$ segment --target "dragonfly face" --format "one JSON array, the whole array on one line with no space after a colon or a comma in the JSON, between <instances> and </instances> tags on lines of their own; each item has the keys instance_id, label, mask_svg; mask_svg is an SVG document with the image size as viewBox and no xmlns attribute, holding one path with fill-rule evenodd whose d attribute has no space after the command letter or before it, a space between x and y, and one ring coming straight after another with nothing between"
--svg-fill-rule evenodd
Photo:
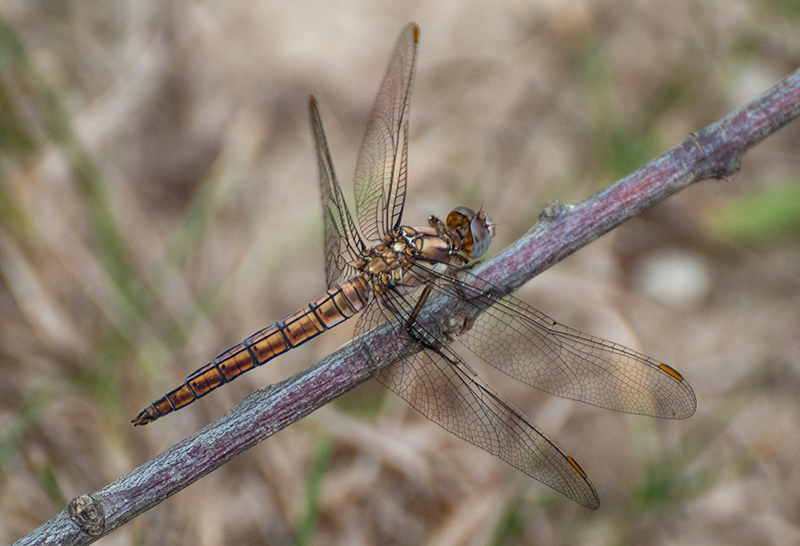
<instances>
[{"instance_id":1,"label":"dragonfly face","mask_svg":"<svg viewBox=\"0 0 800 546\"><path fill-rule=\"evenodd\" d=\"M462 206L455 209L449 213L446 220L446 224L448 228L455 231L460 234L464 241L463 246L464 250L472 258L477 258L483 255L488 249L490 243L495 233L495 227L488 215L484 211L475 212L471 209Z\"/></svg>"},{"instance_id":2,"label":"dragonfly face","mask_svg":"<svg viewBox=\"0 0 800 546\"><path fill-rule=\"evenodd\" d=\"M625 347L578 332L555 321L468 271L468 263L487 251L496 228L485 212L458 206L444 220L431 216L426 227L401 226L406 190L409 106L420 30L413 22L405 27L398 38L374 106L358 158L355 180L356 227L335 174L315 98L310 99L310 118L318 165L323 214L327 293L296 312L244 340L186 378L182 384L143 410L132 422L141 426L184 406L252 368L260 365L356 315L355 336L370 336L381 330L389 346L397 339L395 359L375 377L434 422L502 459L588 508L599 507L598 495L579 464L534 426L527 418L474 372L451 347L454 342L514 378L546 392L617 411L669 418L685 418L695 413L696 401L691 387L675 369Z\"/></svg>"}]
</instances>

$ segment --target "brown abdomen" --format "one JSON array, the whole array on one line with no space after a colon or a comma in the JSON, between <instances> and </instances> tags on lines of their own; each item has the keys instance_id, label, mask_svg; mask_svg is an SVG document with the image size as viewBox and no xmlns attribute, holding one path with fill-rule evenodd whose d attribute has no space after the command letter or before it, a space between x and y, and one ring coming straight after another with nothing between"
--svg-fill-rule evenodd
<instances>
[{"instance_id":1,"label":"brown abdomen","mask_svg":"<svg viewBox=\"0 0 800 546\"><path fill-rule=\"evenodd\" d=\"M166 414L183 407L242 374L297 346L348 319L365 307L370 289L363 278L355 277L327 291L325 295L285 318L247 338L243 342L221 354L210 363L188 376L181 385L147 407L132 421L134 425L144 425Z\"/></svg>"}]
</instances>

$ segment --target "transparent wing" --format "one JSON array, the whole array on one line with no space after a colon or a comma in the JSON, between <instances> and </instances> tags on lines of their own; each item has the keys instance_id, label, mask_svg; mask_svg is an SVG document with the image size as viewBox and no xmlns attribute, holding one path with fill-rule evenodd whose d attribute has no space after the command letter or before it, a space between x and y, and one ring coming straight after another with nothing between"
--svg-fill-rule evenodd
<instances>
[{"instance_id":1,"label":"transparent wing","mask_svg":"<svg viewBox=\"0 0 800 546\"><path fill-rule=\"evenodd\" d=\"M457 277L436 272L418 263L406 272L407 287L393 287L376 297L357 322L356 335L366 334L383 322L394 334L382 337L386 354L396 354L397 362L375 377L430 419L460 437L496 455L522 471L585 506L596 509L600 504L595 490L578 464L528 421L526 417L473 372L453 350L461 345L507 374L530 385L553 394L618 411L669 418L684 418L693 414L697 403L692 389L677 371L648 357L617 344L578 332L557 322L466 271Z\"/></svg>"},{"instance_id":2,"label":"transparent wing","mask_svg":"<svg viewBox=\"0 0 800 546\"><path fill-rule=\"evenodd\" d=\"M355 227L335 174L329 150L318 110L316 99L311 95L309 103L310 124L318 163L319 181L322 203L324 230L324 249L326 282L329 289L356 274L353 264L364 244Z\"/></svg>"},{"instance_id":3,"label":"transparent wing","mask_svg":"<svg viewBox=\"0 0 800 546\"><path fill-rule=\"evenodd\" d=\"M358 155L354 188L357 217L364 239L373 241L380 239L390 230L398 226L401 218L405 200L406 185L410 98L414 75L419 29L416 24L410 23L401 32L396 43L384 78L369 119L365 136Z\"/></svg>"},{"instance_id":4,"label":"transparent wing","mask_svg":"<svg viewBox=\"0 0 800 546\"><path fill-rule=\"evenodd\" d=\"M411 326L411 331L438 348L434 350L418 345L419 350L379 373L375 378L409 402L415 409L450 432L499 457L528 475L560 492L584 506L594 509L599 507L599 499L596 491L577 463L527 420L525 416L479 377L452 351L438 343L419 327ZM395 332L395 340L406 334L406 321L413 308L414 299L394 294L382 301L376 300L359 319L356 335L369 331L377 323L387 320Z\"/></svg>"},{"instance_id":5,"label":"transparent wing","mask_svg":"<svg viewBox=\"0 0 800 546\"><path fill-rule=\"evenodd\" d=\"M428 325L440 338L458 342L488 363L509 375L533 387L555 395L618 411L664 418L688 418L696 410L696 399L692 388L676 370L647 356L615 343L585 334L555 321L537 310L470 273L464 272L457 278L425 271L424 276L436 276L435 285L439 298L430 298L430 306L440 306L437 315L444 318Z\"/></svg>"}]
</instances>

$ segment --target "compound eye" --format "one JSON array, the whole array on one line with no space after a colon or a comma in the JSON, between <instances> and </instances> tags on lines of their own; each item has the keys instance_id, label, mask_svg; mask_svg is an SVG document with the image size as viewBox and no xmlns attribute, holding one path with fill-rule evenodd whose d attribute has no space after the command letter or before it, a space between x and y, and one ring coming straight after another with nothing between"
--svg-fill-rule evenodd
<instances>
[{"instance_id":1,"label":"compound eye","mask_svg":"<svg viewBox=\"0 0 800 546\"><path fill-rule=\"evenodd\" d=\"M484 254L489 248L491 240L495 233L494 225L491 220L485 212L481 211L472 218L470 222L470 231L473 244L472 258L477 258Z\"/></svg>"},{"instance_id":2,"label":"compound eye","mask_svg":"<svg viewBox=\"0 0 800 546\"><path fill-rule=\"evenodd\" d=\"M463 206L454 209L448 215L446 221L446 226L450 229L457 231L464 240L464 251L472 258L476 258L482 255L488 250L491 240L495 233L494 224L485 212L481 211L477 213L471 209Z\"/></svg>"},{"instance_id":3,"label":"compound eye","mask_svg":"<svg viewBox=\"0 0 800 546\"><path fill-rule=\"evenodd\" d=\"M466 207L461 206L452 210L447 216L445 224L449 229L458 230L469 230L470 222L475 218L476 214L473 210Z\"/></svg>"}]
</instances>

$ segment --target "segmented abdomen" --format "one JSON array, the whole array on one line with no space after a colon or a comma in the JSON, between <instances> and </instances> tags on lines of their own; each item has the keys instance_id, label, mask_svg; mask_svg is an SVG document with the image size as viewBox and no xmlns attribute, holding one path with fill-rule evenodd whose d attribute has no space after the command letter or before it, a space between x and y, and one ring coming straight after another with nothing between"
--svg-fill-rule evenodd
<instances>
[{"instance_id":1,"label":"segmented abdomen","mask_svg":"<svg viewBox=\"0 0 800 546\"><path fill-rule=\"evenodd\" d=\"M245 372L263 364L348 319L366 307L370 287L362 277L355 277L327 291L325 295L310 303L300 310L249 337L239 344L221 354L210 363L188 376L181 385L147 407L132 421L134 425L144 425L164 415L187 405Z\"/></svg>"}]
</instances>

